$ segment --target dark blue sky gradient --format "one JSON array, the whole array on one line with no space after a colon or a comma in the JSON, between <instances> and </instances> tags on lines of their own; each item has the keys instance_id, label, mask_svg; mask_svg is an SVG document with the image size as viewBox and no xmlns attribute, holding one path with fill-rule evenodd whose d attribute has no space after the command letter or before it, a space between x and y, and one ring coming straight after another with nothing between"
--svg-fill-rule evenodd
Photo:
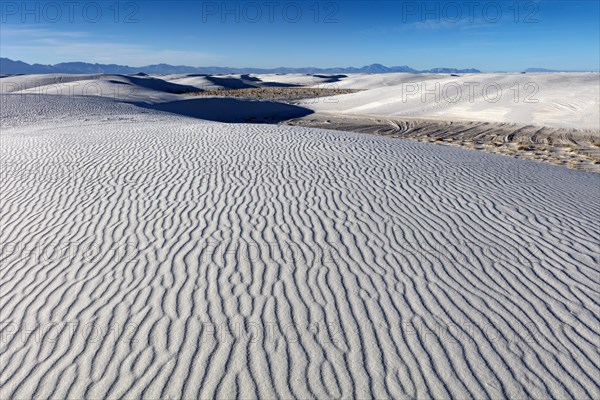
<instances>
[{"instance_id":1,"label":"dark blue sky gradient","mask_svg":"<svg viewBox=\"0 0 600 400\"><path fill-rule=\"evenodd\" d=\"M3 2L0 49L2 56L27 62L50 63L73 61L126 64L136 66L159 63L205 66L211 65L241 67L361 66L376 63L392 66L408 65L419 70L438 67L477 68L487 71L514 71L532 67L566 70L598 70L600 63L600 1L336 1L224 1L119 1L96 1L79 1L68 6L65 1Z\"/></svg>"}]
</instances>

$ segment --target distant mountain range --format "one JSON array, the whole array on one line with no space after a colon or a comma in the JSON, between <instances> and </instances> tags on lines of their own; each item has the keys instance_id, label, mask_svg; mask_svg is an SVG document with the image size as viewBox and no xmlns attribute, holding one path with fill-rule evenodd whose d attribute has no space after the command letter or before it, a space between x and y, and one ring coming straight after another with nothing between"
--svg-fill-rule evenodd
<instances>
[{"instance_id":1,"label":"distant mountain range","mask_svg":"<svg viewBox=\"0 0 600 400\"><path fill-rule=\"evenodd\" d=\"M527 68L524 72L538 73L541 72L560 72L562 71L553 70L542 68Z\"/></svg>"},{"instance_id":2,"label":"distant mountain range","mask_svg":"<svg viewBox=\"0 0 600 400\"><path fill-rule=\"evenodd\" d=\"M283 67L271 69L249 68L208 67L175 66L167 64L162 64L134 67L112 64L95 64L80 62L73 62L61 63L53 65L31 64L6 58L0 58L0 74L8 75L15 74L43 74L56 73L89 74L103 73L114 74L133 74L142 72L148 74L257 74L297 73L304 74L316 74L323 73L328 74L351 73L389 73L398 72L421 73L481 73L476 69L437 68L428 70L416 70L407 66L386 67L380 64L374 64L360 68L351 67L331 68L316 68L312 67L298 68L287 68Z\"/></svg>"}]
</instances>

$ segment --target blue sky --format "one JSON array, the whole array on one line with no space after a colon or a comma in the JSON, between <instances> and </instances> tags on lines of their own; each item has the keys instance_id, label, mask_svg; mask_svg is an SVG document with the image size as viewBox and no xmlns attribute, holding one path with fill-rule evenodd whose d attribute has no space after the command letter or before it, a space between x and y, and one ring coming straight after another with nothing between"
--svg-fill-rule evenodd
<instances>
[{"instance_id":1,"label":"blue sky","mask_svg":"<svg viewBox=\"0 0 600 400\"><path fill-rule=\"evenodd\" d=\"M476 68L486 71L515 71L530 67L566 70L598 70L600 66L600 1L400 1L198 1L78 1L70 3L61 1L2 2L0 52L1 56L33 63L53 63L72 61L124 64L136 66L158 63L199 66L263 67L314 67L358 66L379 63L390 66L407 65L419 69L439 67Z\"/></svg>"}]
</instances>

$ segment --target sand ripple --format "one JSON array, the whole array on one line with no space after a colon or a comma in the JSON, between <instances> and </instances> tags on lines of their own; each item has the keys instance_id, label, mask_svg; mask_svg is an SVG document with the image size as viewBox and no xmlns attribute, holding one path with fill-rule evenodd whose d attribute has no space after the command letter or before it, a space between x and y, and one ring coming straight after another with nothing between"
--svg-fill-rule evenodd
<instances>
[{"instance_id":1,"label":"sand ripple","mask_svg":"<svg viewBox=\"0 0 600 400\"><path fill-rule=\"evenodd\" d=\"M160 122L82 124L2 129L0 301L0 398L482 398L600 398L599 339L599 176L527 161L403 140L294 127L258 125L230 125L171 119Z\"/></svg>"}]
</instances>

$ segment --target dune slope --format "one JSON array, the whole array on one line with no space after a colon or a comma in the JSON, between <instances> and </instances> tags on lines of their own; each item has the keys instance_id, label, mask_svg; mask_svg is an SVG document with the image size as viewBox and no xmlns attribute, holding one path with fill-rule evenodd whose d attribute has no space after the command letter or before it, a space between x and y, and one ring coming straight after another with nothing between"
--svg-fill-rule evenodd
<instances>
[{"instance_id":1,"label":"dune slope","mask_svg":"<svg viewBox=\"0 0 600 400\"><path fill-rule=\"evenodd\" d=\"M91 112L84 118L74 112L48 124L44 115L57 113L66 106L55 101L38 108L39 122L31 117L16 125L18 104L1 109L12 123L2 129L0 301L0 398L397 398L599 398L599 230L598 175L460 149L379 137L286 126L207 123L189 118L126 108L127 114L108 101L88 101Z\"/></svg>"},{"instance_id":2,"label":"dune slope","mask_svg":"<svg viewBox=\"0 0 600 400\"><path fill-rule=\"evenodd\" d=\"M371 90L335 97L311 106L315 111L351 114L420 117L445 119L524 124L542 126L600 130L600 75L596 73L548 73L528 74L490 73L486 74L469 74L457 76L426 74L422 75L403 74L352 76L336 84L341 88L367 88Z\"/></svg>"}]
</instances>

